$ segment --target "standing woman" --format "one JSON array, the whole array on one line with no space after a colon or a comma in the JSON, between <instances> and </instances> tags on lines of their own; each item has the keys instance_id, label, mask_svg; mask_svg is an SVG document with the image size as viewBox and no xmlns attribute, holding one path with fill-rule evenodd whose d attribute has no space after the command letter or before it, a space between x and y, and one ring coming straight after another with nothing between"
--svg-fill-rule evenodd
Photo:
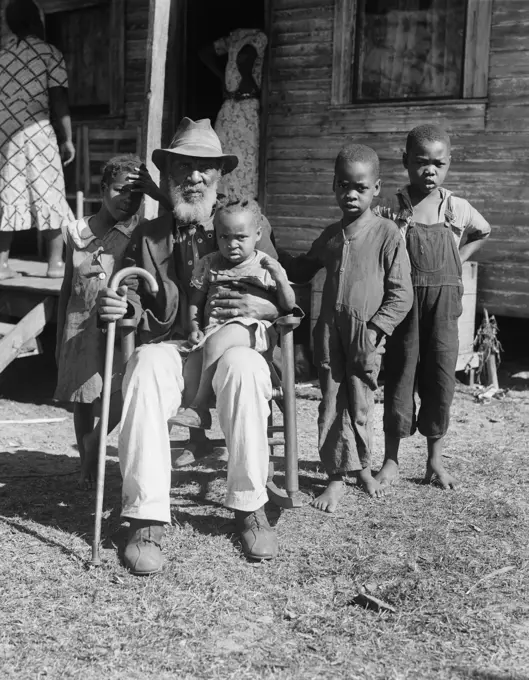
<instances>
[{"instance_id":1,"label":"standing woman","mask_svg":"<svg viewBox=\"0 0 529 680\"><path fill-rule=\"evenodd\" d=\"M48 278L60 278L64 274L62 230L74 219L65 197L65 187L61 161L66 165L74 161L75 151L73 144L67 92L67 74L62 54L54 47L44 41L44 29L38 8L32 0L11 0L5 10L6 23L13 34L4 49L0 50L0 190L0 281L17 275L9 266L8 258L14 232L27 230L34 227L43 232L48 243ZM51 120L57 133L57 138Z\"/></svg>"},{"instance_id":2,"label":"standing woman","mask_svg":"<svg viewBox=\"0 0 529 680\"><path fill-rule=\"evenodd\" d=\"M239 163L236 169L223 177L219 185L219 191L231 197L239 198L245 196L257 199L258 193L259 140L260 130L260 93L264 55L268 37L261 31L256 29L236 29L227 36L216 41L212 47L201 50L200 55L204 63L224 82L224 102L216 118L215 129L224 152L238 156ZM219 58L227 54L227 62L224 70L219 62Z\"/></svg>"}]
</instances>

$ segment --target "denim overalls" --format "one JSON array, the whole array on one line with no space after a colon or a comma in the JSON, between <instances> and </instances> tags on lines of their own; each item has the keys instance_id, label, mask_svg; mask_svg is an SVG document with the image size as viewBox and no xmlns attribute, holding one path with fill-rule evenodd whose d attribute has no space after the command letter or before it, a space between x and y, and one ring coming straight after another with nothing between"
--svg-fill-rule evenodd
<instances>
[{"instance_id":1,"label":"denim overalls","mask_svg":"<svg viewBox=\"0 0 529 680\"><path fill-rule=\"evenodd\" d=\"M452 229L454 218L451 202L449 198L444 222L432 225L419 224L410 219L406 234L406 242L411 266L414 300L412 309L388 340L385 361L384 412L384 431L391 436L402 438L412 435L417 428L425 437L440 438L446 434L449 424L450 408L455 390L455 374L458 352L458 319L462 311L462 265ZM417 415L414 395L416 385L421 402L419 413ZM405 211L403 199L398 195L403 215Z\"/></svg>"}]
</instances>

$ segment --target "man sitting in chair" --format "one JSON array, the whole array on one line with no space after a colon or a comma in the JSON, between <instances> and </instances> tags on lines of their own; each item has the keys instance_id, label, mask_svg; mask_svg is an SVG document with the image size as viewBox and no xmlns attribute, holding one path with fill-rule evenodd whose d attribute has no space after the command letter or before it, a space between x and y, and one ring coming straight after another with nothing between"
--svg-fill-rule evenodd
<instances>
[{"instance_id":1,"label":"man sitting in chair","mask_svg":"<svg viewBox=\"0 0 529 680\"><path fill-rule=\"evenodd\" d=\"M184 117L169 148L154 150L152 159L167 181L173 212L139 226L132 238L125 265L142 267L154 275L159 284L159 293L153 294L137 280L115 292L106 288L100 300L100 318L108 322L127 316L137 319L140 346L128 362L123 382L123 410L119 443L120 465L123 479L122 516L130 520L130 532L123 561L131 572L139 575L156 573L163 568L161 546L165 524L170 522L171 455L167 421L180 407L184 386L183 363L175 341L187 338L185 323L192 271L200 258L217 249L213 221L217 198L217 185L223 174L231 172L238 164L237 156L223 154L219 140L208 120L194 121ZM264 358L253 349L238 346L228 350L219 360L213 382L219 419L229 454L225 507L233 509L245 554L252 559L272 559L278 554L277 535L269 525L264 511L269 454L267 435L267 421L272 390L269 368ZM241 316L274 321L279 315L276 302L241 290L226 290L213 299L211 314L221 320ZM270 228L267 224L257 248L277 259L277 255L270 239ZM202 431L194 431L191 446L207 446L207 441Z\"/></svg>"}]
</instances>

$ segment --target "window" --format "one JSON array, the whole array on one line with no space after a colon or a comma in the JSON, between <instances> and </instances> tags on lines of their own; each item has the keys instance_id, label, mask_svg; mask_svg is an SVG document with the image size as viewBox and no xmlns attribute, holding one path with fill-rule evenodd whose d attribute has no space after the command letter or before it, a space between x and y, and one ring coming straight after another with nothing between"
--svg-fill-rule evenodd
<instances>
[{"instance_id":1,"label":"window","mask_svg":"<svg viewBox=\"0 0 529 680\"><path fill-rule=\"evenodd\" d=\"M410 101L453 100L486 97L487 91L489 42L492 0L336 0L334 34L332 103L339 105Z\"/></svg>"},{"instance_id":2,"label":"window","mask_svg":"<svg viewBox=\"0 0 529 680\"><path fill-rule=\"evenodd\" d=\"M122 115L124 111L124 23L125 19L124 0L41 0L40 4L45 14L46 37L48 41L58 47L64 55L69 78L69 100L72 113L80 115Z\"/></svg>"}]
</instances>

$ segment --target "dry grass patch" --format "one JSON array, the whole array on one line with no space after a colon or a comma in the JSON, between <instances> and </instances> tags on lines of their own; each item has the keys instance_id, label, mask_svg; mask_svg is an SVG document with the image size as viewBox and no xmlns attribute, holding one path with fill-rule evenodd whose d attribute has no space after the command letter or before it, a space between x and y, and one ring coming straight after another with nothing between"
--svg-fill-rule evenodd
<instances>
[{"instance_id":1,"label":"dry grass patch","mask_svg":"<svg viewBox=\"0 0 529 680\"><path fill-rule=\"evenodd\" d=\"M70 418L64 426L0 433L0 537L2 548L0 555L0 665L2 678L71 678L288 679L339 678L521 680L529 677L529 474L527 470L527 433L529 392L514 393L507 400L480 407L465 388L459 388L445 461L464 484L459 492L445 492L419 484L425 464L424 442L417 436L404 445L401 482L384 501L372 501L352 485L336 515L326 515L308 507L275 515L282 553L274 563L253 565L245 561L232 534L232 515L221 506L226 473L222 463L174 472L172 498L174 522L165 540L166 570L161 576L143 579L130 576L120 565L116 548L122 543L124 531L119 518L120 480L116 457L109 459L103 568L87 569L94 498L73 488L76 459L70 457L73 434ZM309 498L324 481L316 451L316 400L298 399L302 487ZM361 588L390 604L396 612L375 612L354 603ZM33 414L53 413L50 406L26 407ZM14 412L19 406L3 401L4 413Z\"/></svg>"}]
</instances>

